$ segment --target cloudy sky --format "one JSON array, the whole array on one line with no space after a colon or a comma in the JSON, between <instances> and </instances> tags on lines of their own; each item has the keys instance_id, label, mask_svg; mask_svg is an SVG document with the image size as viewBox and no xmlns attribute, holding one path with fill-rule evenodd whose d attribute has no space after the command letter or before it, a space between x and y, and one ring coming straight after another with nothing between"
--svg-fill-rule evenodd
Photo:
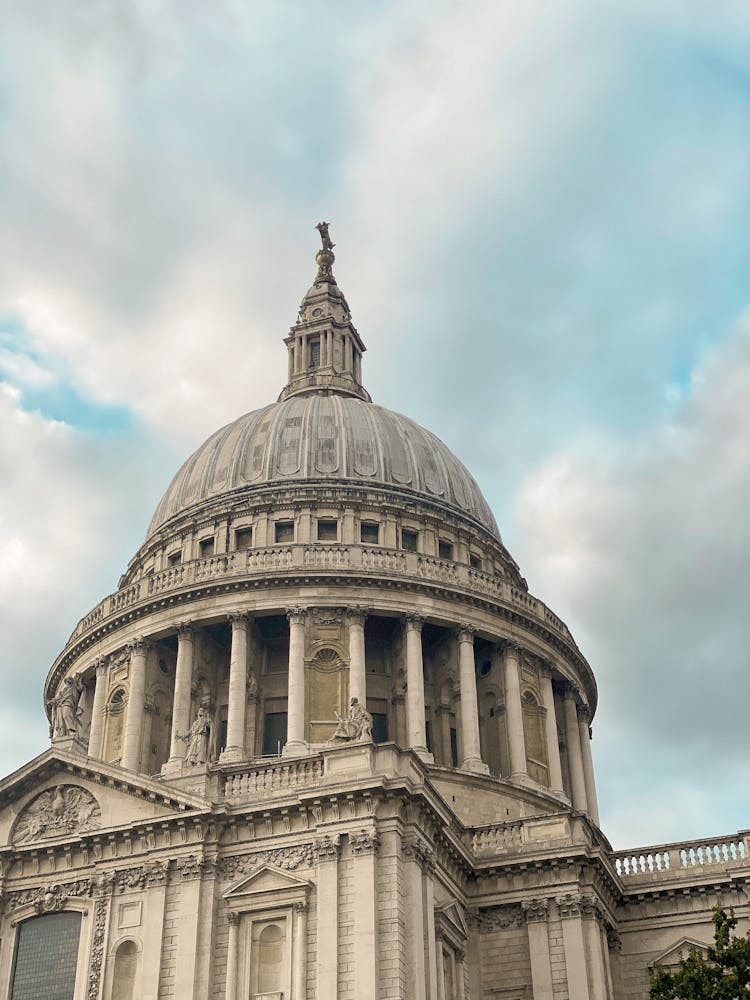
<instances>
[{"instance_id":1,"label":"cloudy sky","mask_svg":"<svg viewBox=\"0 0 750 1000\"><path fill-rule=\"evenodd\" d=\"M111 590L142 538L152 510L178 464L216 427L275 397L286 378L283 338L314 272L315 222L328 219L337 248L336 272L367 346L365 380L375 400L407 414L436 432L471 467L497 514L507 544L535 592L566 620L595 670L601 690L594 745L603 827L618 848L728 833L750 826L747 759L750 754L750 290L750 9L744 0L570 0L299 2L29 0L1 5L0 104L0 772L11 770L46 747L42 678L79 617Z\"/></svg>"}]
</instances>

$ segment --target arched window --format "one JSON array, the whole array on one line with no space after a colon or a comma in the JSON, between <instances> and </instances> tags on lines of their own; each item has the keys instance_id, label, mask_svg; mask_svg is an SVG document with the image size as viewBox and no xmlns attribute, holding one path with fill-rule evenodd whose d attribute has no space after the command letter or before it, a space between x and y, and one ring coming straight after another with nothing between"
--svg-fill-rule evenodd
<instances>
[{"instance_id":1,"label":"arched window","mask_svg":"<svg viewBox=\"0 0 750 1000\"><path fill-rule=\"evenodd\" d=\"M131 940L126 940L119 945L115 954L114 968L112 984L111 1000L134 1000L135 994L135 981L138 959L138 951L136 943Z\"/></svg>"},{"instance_id":2,"label":"arched window","mask_svg":"<svg viewBox=\"0 0 750 1000\"><path fill-rule=\"evenodd\" d=\"M53 997L57 1000L73 1000L74 995L81 923L81 914L77 912L61 912L30 918L19 925L13 973L11 1000L39 1000L44 997Z\"/></svg>"},{"instance_id":3,"label":"arched window","mask_svg":"<svg viewBox=\"0 0 750 1000\"><path fill-rule=\"evenodd\" d=\"M253 925L252 950L254 954L253 969L253 994L259 994L283 991L286 978L285 958L286 952L286 922L260 922Z\"/></svg>"},{"instance_id":4,"label":"arched window","mask_svg":"<svg viewBox=\"0 0 750 1000\"><path fill-rule=\"evenodd\" d=\"M120 688L113 693L107 706L107 722L105 752L105 758L108 763L119 761L122 751L122 744L124 725L124 717L126 698L124 690Z\"/></svg>"}]
</instances>

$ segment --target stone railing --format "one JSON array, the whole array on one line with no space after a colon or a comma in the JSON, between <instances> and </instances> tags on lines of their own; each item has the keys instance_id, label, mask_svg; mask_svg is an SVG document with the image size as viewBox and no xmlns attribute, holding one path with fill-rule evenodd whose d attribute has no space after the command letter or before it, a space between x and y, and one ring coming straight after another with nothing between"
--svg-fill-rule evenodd
<instances>
[{"instance_id":1,"label":"stone railing","mask_svg":"<svg viewBox=\"0 0 750 1000\"><path fill-rule=\"evenodd\" d=\"M736 834L721 837L667 845L661 845L615 853L612 857L618 874L625 879L633 877L666 878L683 875L688 871L705 866L728 866L750 862L750 846L747 835Z\"/></svg>"},{"instance_id":2,"label":"stone railing","mask_svg":"<svg viewBox=\"0 0 750 1000\"><path fill-rule=\"evenodd\" d=\"M305 786L312 787L323 778L323 760L319 757L306 757L304 758L280 758L253 765L251 770L244 769L236 774L228 774L224 777L223 788L223 797L229 801L239 801L261 796L266 797L275 793L284 794L290 790Z\"/></svg>"},{"instance_id":3,"label":"stone railing","mask_svg":"<svg viewBox=\"0 0 750 1000\"><path fill-rule=\"evenodd\" d=\"M484 595L527 613L570 642L572 638L566 625L538 599L500 578L450 560L387 548L318 543L275 546L216 555L187 562L154 573L107 597L80 621L68 640L68 644L112 616L156 596L210 581L311 569L334 572L345 571L394 575L445 584Z\"/></svg>"}]
</instances>

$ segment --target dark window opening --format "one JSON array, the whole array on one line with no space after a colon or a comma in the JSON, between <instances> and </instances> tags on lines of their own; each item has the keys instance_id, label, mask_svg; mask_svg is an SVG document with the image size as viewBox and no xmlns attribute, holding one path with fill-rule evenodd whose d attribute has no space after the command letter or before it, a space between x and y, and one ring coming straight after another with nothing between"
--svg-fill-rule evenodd
<instances>
[{"instance_id":1,"label":"dark window opening","mask_svg":"<svg viewBox=\"0 0 750 1000\"><path fill-rule=\"evenodd\" d=\"M319 541L337 541L338 537L338 522L335 520L318 520L317 525L317 537Z\"/></svg>"},{"instance_id":2,"label":"dark window opening","mask_svg":"<svg viewBox=\"0 0 750 1000\"><path fill-rule=\"evenodd\" d=\"M487 676L490 672L492 668L492 661L488 659L483 661L480 667L480 673L482 677Z\"/></svg>"},{"instance_id":3,"label":"dark window opening","mask_svg":"<svg viewBox=\"0 0 750 1000\"><path fill-rule=\"evenodd\" d=\"M402 529L401 534L401 546L405 551L416 552L417 548L418 535L416 531L406 529Z\"/></svg>"},{"instance_id":4,"label":"dark window opening","mask_svg":"<svg viewBox=\"0 0 750 1000\"><path fill-rule=\"evenodd\" d=\"M449 541L439 540L438 545L438 553L440 559L453 560L453 546Z\"/></svg>"},{"instance_id":5,"label":"dark window opening","mask_svg":"<svg viewBox=\"0 0 750 1000\"><path fill-rule=\"evenodd\" d=\"M215 550L215 539L211 537L202 539L199 542L199 553L201 558L212 556Z\"/></svg>"},{"instance_id":6,"label":"dark window opening","mask_svg":"<svg viewBox=\"0 0 750 1000\"><path fill-rule=\"evenodd\" d=\"M319 338L315 338L309 340L309 368L316 368L320 366L320 342Z\"/></svg>"},{"instance_id":7,"label":"dark window opening","mask_svg":"<svg viewBox=\"0 0 750 1000\"><path fill-rule=\"evenodd\" d=\"M275 523L275 539L276 543L290 543L294 541L294 522L290 521L279 521Z\"/></svg>"},{"instance_id":8,"label":"dark window opening","mask_svg":"<svg viewBox=\"0 0 750 1000\"><path fill-rule=\"evenodd\" d=\"M379 544L379 526L377 523L367 522L362 522L360 530L361 542L365 544L371 544L375 545Z\"/></svg>"},{"instance_id":9,"label":"dark window opening","mask_svg":"<svg viewBox=\"0 0 750 1000\"><path fill-rule=\"evenodd\" d=\"M263 756L274 756L280 754L281 750L287 741L287 712L270 712L265 715L264 723L263 742Z\"/></svg>"},{"instance_id":10,"label":"dark window opening","mask_svg":"<svg viewBox=\"0 0 750 1000\"><path fill-rule=\"evenodd\" d=\"M170 553L167 558L168 564L170 567L179 565L181 562L181 551L175 551L177 552Z\"/></svg>"},{"instance_id":11,"label":"dark window opening","mask_svg":"<svg viewBox=\"0 0 750 1000\"><path fill-rule=\"evenodd\" d=\"M388 741L388 717L386 713L378 713L372 712L373 724L373 741L376 743L383 743Z\"/></svg>"},{"instance_id":12,"label":"dark window opening","mask_svg":"<svg viewBox=\"0 0 750 1000\"><path fill-rule=\"evenodd\" d=\"M428 751L431 753L433 748L432 743L432 725L430 720L426 720L425 729L426 746Z\"/></svg>"},{"instance_id":13,"label":"dark window opening","mask_svg":"<svg viewBox=\"0 0 750 1000\"><path fill-rule=\"evenodd\" d=\"M240 528L235 531L235 549L239 551L248 549L252 547L253 533L252 527L243 527L245 528Z\"/></svg>"},{"instance_id":14,"label":"dark window opening","mask_svg":"<svg viewBox=\"0 0 750 1000\"><path fill-rule=\"evenodd\" d=\"M469 557L470 566L474 569L481 570L482 566L482 562L480 557L472 553Z\"/></svg>"},{"instance_id":15,"label":"dark window opening","mask_svg":"<svg viewBox=\"0 0 750 1000\"><path fill-rule=\"evenodd\" d=\"M450 732L451 755L452 767L458 767L458 746L457 731L455 727L451 727Z\"/></svg>"}]
</instances>

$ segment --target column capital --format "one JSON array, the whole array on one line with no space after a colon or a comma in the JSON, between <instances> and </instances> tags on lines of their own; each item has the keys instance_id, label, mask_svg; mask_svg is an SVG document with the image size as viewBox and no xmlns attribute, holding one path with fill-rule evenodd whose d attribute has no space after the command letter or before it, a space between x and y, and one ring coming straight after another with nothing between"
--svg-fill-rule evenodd
<instances>
[{"instance_id":1,"label":"column capital","mask_svg":"<svg viewBox=\"0 0 750 1000\"><path fill-rule=\"evenodd\" d=\"M300 913L306 913L309 909L307 900L294 903L293 908L295 912Z\"/></svg>"},{"instance_id":2,"label":"column capital","mask_svg":"<svg viewBox=\"0 0 750 1000\"><path fill-rule=\"evenodd\" d=\"M108 671L109 667L109 661L107 657L103 656L99 656L94 661L94 666L97 677L105 675Z\"/></svg>"},{"instance_id":3,"label":"column capital","mask_svg":"<svg viewBox=\"0 0 750 1000\"><path fill-rule=\"evenodd\" d=\"M462 623L455 626L454 633L459 643L473 644L475 635L475 631L474 628L468 625Z\"/></svg>"},{"instance_id":4,"label":"column capital","mask_svg":"<svg viewBox=\"0 0 750 1000\"><path fill-rule=\"evenodd\" d=\"M313 849L315 857L318 863L328 861L334 861L338 860L340 852L340 836L337 834L333 836L327 835L320 837L315 841Z\"/></svg>"},{"instance_id":5,"label":"column capital","mask_svg":"<svg viewBox=\"0 0 750 1000\"><path fill-rule=\"evenodd\" d=\"M578 692L572 684L569 681L565 686L563 694L564 700L573 701L576 706L582 704L580 696Z\"/></svg>"},{"instance_id":6,"label":"column capital","mask_svg":"<svg viewBox=\"0 0 750 1000\"><path fill-rule=\"evenodd\" d=\"M286 615L290 624L304 624L306 620L308 612L306 608L299 606L286 608Z\"/></svg>"},{"instance_id":7,"label":"column capital","mask_svg":"<svg viewBox=\"0 0 750 1000\"><path fill-rule=\"evenodd\" d=\"M377 854L380 842L377 832L373 830L362 829L349 834L349 840L352 850L355 855L366 854Z\"/></svg>"},{"instance_id":8,"label":"column capital","mask_svg":"<svg viewBox=\"0 0 750 1000\"><path fill-rule=\"evenodd\" d=\"M514 656L518 658L522 649L516 640L510 639L504 639L498 642L497 647L503 656L506 657Z\"/></svg>"},{"instance_id":9,"label":"column capital","mask_svg":"<svg viewBox=\"0 0 750 1000\"><path fill-rule=\"evenodd\" d=\"M196 627L192 621L186 621L178 624L176 629L178 637L182 641L192 641L196 631Z\"/></svg>"},{"instance_id":10,"label":"column capital","mask_svg":"<svg viewBox=\"0 0 750 1000\"><path fill-rule=\"evenodd\" d=\"M541 678L551 680L553 671L552 665L545 661L539 661L538 671Z\"/></svg>"},{"instance_id":11,"label":"column capital","mask_svg":"<svg viewBox=\"0 0 750 1000\"><path fill-rule=\"evenodd\" d=\"M130 654L145 654L152 644L143 636L138 636L129 643L127 649Z\"/></svg>"},{"instance_id":12,"label":"column capital","mask_svg":"<svg viewBox=\"0 0 750 1000\"><path fill-rule=\"evenodd\" d=\"M547 899L534 899L521 902L522 910L527 923L542 922L547 922L549 915L549 904Z\"/></svg>"},{"instance_id":13,"label":"column capital","mask_svg":"<svg viewBox=\"0 0 750 1000\"><path fill-rule=\"evenodd\" d=\"M591 712L589 706L584 703L579 703L577 707L577 711L579 722L590 726L591 718Z\"/></svg>"},{"instance_id":14,"label":"column capital","mask_svg":"<svg viewBox=\"0 0 750 1000\"><path fill-rule=\"evenodd\" d=\"M237 926L239 922L239 913L233 911L229 911L226 915L227 922L230 926Z\"/></svg>"},{"instance_id":15,"label":"column capital","mask_svg":"<svg viewBox=\"0 0 750 1000\"><path fill-rule=\"evenodd\" d=\"M405 615L403 620L406 631L418 631L420 634L425 620L425 616L419 614L413 613Z\"/></svg>"},{"instance_id":16,"label":"column capital","mask_svg":"<svg viewBox=\"0 0 750 1000\"><path fill-rule=\"evenodd\" d=\"M250 621L250 616L248 612L232 612L227 616L233 630L245 630L248 628Z\"/></svg>"},{"instance_id":17,"label":"column capital","mask_svg":"<svg viewBox=\"0 0 750 1000\"><path fill-rule=\"evenodd\" d=\"M364 608L354 607L348 607L346 610L346 616L350 625L357 625L364 626L367 616L367 612Z\"/></svg>"}]
</instances>

